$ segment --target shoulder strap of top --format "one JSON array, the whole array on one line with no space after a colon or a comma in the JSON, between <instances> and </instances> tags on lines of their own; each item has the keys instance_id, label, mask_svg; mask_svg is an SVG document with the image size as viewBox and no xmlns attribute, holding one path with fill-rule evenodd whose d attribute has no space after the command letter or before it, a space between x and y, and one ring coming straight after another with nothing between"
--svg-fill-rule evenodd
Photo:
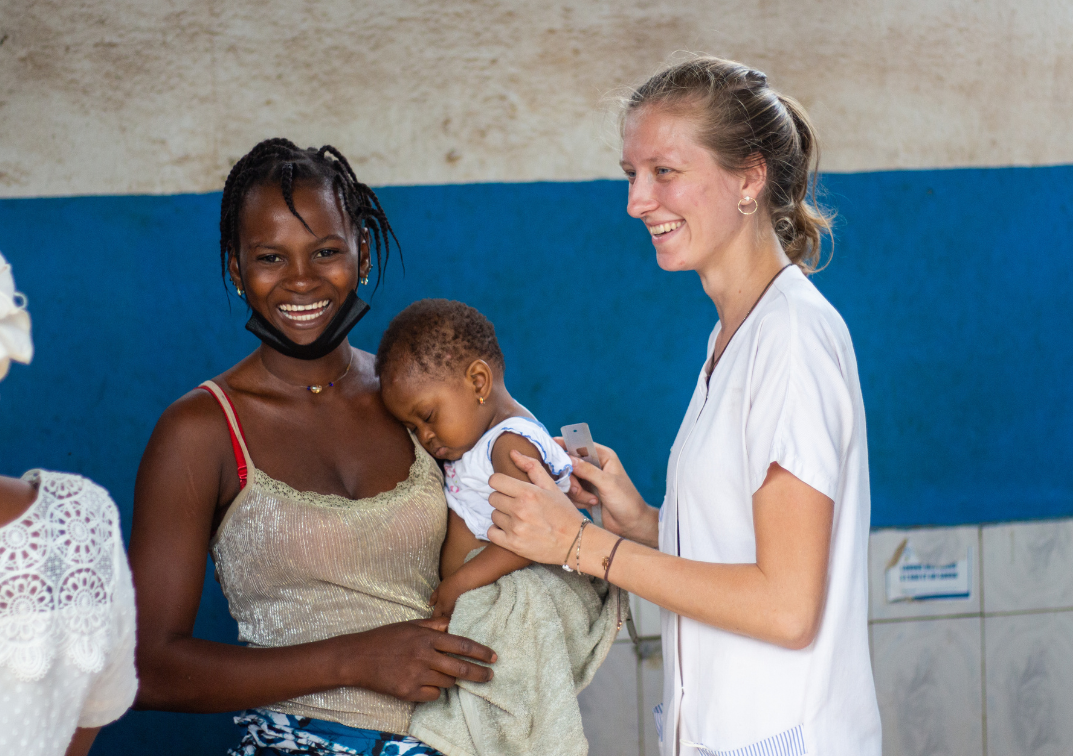
<instances>
[{"instance_id":1,"label":"shoulder strap of top","mask_svg":"<svg viewBox=\"0 0 1073 756\"><path fill-rule=\"evenodd\" d=\"M210 379L197 387L206 390L214 397L221 408L227 421L240 484L240 490L246 487L248 476L248 472L253 466L247 447L243 430L232 402L225 392Z\"/></svg>"}]
</instances>

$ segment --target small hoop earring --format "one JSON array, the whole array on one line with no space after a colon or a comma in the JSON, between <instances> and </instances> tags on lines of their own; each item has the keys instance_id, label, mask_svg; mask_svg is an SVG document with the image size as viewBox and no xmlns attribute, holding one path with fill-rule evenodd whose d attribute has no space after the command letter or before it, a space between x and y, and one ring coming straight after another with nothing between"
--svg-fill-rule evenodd
<instances>
[{"instance_id":1,"label":"small hoop earring","mask_svg":"<svg viewBox=\"0 0 1073 756\"><path fill-rule=\"evenodd\" d=\"M758 209L758 203L755 199L745 195L737 204L738 211L743 215L749 216L756 213ZM747 204L751 202L752 204L752 211L747 212L742 208L743 203Z\"/></svg>"},{"instance_id":2,"label":"small hoop earring","mask_svg":"<svg viewBox=\"0 0 1073 756\"><path fill-rule=\"evenodd\" d=\"M478 400L479 404L483 406L485 404L485 400L483 396L478 396Z\"/></svg>"},{"instance_id":3,"label":"small hoop earring","mask_svg":"<svg viewBox=\"0 0 1073 756\"><path fill-rule=\"evenodd\" d=\"M369 281L369 279L368 275L366 275L361 277L359 283L362 285L367 285Z\"/></svg>"}]
</instances>

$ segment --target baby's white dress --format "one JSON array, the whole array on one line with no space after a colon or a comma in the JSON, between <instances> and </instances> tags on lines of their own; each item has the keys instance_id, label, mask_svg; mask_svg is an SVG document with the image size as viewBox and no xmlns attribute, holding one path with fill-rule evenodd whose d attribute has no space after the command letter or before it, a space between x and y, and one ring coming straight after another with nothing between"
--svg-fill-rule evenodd
<instances>
[{"instance_id":1,"label":"baby's white dress","mask_svg":"<svg viewBox=\"0 0 1073 756\"><path fill-rule=\"evenodd\" d=\"M512 433L526 438L536 446L559 488L565 493L569 492L569 478L572 468L568 455L553 439L544 426L534 419L525 417L512 417L496 425L485 433L476 444L457 461L444 463L445 491L448 507L462 518L471 532L479 539L487 541L487 533L493 523L491 517L493 508L488 500L493 491L487 480L494 474L491 456L494 443L503 433Z\"/></svg>"},{"instance_id":2,"label":"baby's white dress","mask_svg":"<svg viewBox=\"0 0 1073 756\"><path fill-rule=\"evenodd\" d=\"M96 728L118 719L133 703L138 684L134 667L135 611L132 581L123 546L116 506L104 489L81 476L34 470L23 477L38 488L37 498L25 513L0 529L0 753L27 756L62 756L77 727Z\"/></svg>"}]
</instances>

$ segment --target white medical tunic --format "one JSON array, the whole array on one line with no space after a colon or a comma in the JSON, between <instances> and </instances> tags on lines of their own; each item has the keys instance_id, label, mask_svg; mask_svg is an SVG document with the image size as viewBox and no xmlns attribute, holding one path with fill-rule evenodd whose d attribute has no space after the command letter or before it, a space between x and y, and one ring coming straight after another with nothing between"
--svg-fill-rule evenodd
<instances>
[{"instance_id":1,"label":"white medical tunic","mask_svg":"<svg viewBox=\"0 0 1073 756\"><path fill-rule=\"evenodd\" d=\"M766 755L877 756L881 753L880 721L870 664L867 631L867 549L870 513L865 416L851 337L841 317L795 265L779 275L728 345L708 382L708 367L720 325L709 339L708 356L669 459L666 499L660 513L660 550L689 559L717 563L756 563L752 497L764 481L773 462L834 501L826 601L817 638L804 650L789 650L663 611L664 701L655 711L663 756L699 753L708 756Z\"/></svg>"}]
</instances>

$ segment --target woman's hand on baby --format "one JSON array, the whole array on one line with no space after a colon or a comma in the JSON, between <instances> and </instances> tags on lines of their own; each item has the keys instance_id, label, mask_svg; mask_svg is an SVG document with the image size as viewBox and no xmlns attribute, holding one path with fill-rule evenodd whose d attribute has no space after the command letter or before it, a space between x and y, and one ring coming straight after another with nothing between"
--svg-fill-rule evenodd
<instances>
[{"instance_id":1,"label":"woman's hand on baby","mask_svg":"<svg viewBox=\"0 0 1073 756\"><path fill-rule=\"evenodd\" d=\"M603 527L612 532L642 543L651 543L656 537L650 532L653 508L649 507L639 493L626 472L617 454L611 448L598 444L594 444L601 466L597 467L575 456L570 456L574 476L591 484L597 491L600 504L603 508ZM592 495L581 489L586 496Z\"/></svg>"},{"instance_id":2,"label":"woman's hand on baby","mask_svg":"<svg viewBox=\"0 0 1073 756\"><path fill-rule=\"evenodd\" d=\"M495 490L488 499L495 509L491 516L494 525L487 533L491 542L528 559L547 564L561 564L583 517L576 507L556 485L539 460L511 451L511 458L518 468L529 476L531 484L501 473L494 474L488 482Z\"/></svg>"},{"instance_id":3,"label":"woman's hand on baby","mask_svg":"<svg viewBox=\"0 0 1073 756\"><path fill-rule=\"evenodd\" d=\"M491 669L475 662L492 663L498 658L491 649L466 638L446 633L448 619L442 618L389 624L355 635L339 636L338 641L344 644L342 661L345 684L377 691L405 701L431 701L439 697L441 689L455 686L457 678L477 682L487 682L494 676Z\"/></svg>"}]
</instances>

